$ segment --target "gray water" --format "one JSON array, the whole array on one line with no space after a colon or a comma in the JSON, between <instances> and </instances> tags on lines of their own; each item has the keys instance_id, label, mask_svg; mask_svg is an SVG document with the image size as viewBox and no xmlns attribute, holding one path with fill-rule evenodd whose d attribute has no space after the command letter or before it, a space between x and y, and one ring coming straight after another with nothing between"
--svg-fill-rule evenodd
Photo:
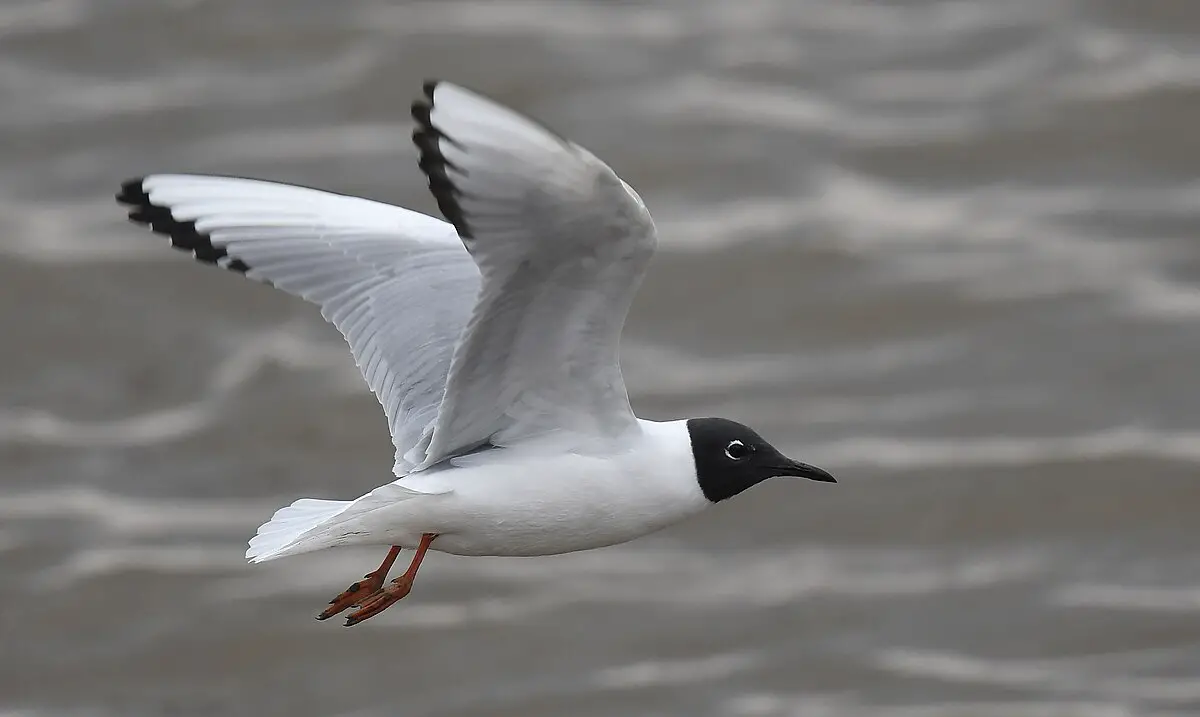
<instances>
[{"instance_id":1,"label":"gray water","mask_svg":"<svg viewBox=\"0 0 1200 717\"><path fill-rule=\"evenodd\" d=\"M493 1L2 0L0 33L0 715L38 716L245 715L647 715L989 717L1111 717L1200 715L1200 6L1192 0L679 0L654 3ZM243 543L275 508L301 496L351 498L390 478L391 450L381 415L337 334L305 303L188 260L127 223L111 198L121 179L153 171L195 171L271 178L355 193L435 213L409 141L408 103L427 75L468 84L530 113L607 159L645 198L659 225L662 246L627 328L623 360L637 411L650 418L720 414L752 423L785 449L840 476L840 485L767 484L683 526L613 549L542 559L430 558L408 600L353 630L311 619L330 597L379 562L381 550L338 551L246 567Z\"/></svg>"}]
</instances>

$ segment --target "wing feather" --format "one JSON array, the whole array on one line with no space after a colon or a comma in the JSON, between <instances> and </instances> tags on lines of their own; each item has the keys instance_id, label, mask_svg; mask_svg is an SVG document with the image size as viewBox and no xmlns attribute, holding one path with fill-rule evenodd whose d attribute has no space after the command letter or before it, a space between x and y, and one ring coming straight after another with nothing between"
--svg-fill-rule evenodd
<instances>
[{"instance_id":1,"label":"wing feather","mask_svg":"<svg viewBox=\"0 0 1200 717\"><path fill-rule=\"evenodd\" d=\"M619 339L628 309L656 246L656 232L641 199L605 164L590 153L511 110L455 85L430 82L412 111L418 126L413 135L432 191L444 215L455 227L482 274L481 294L452 361L445 394L422 457L425 466L486 442L502 444L551 431L567 430L608 439L638 429L619 366Z\"/></svg>"},{"instance_id":2,"label":"wing feather","mask_svg":"<svg viewBox=\"0 0 1200 717\"><path fill-rule=\"evenodd\" d=\"M469 317L479 286L479 276L451 225L440 220L394 206L313 189L256 180L190 175L154 175L125 182L117 200L130 207L129 218L171 238L174 247L191 252L198 260L232 270L319 305L322 315L342 332L365 379L383 407L396 450L395 473L402 476L416 465L403 457L420 442L440 404L453 350Z\"/></svg>"}]
</instances>

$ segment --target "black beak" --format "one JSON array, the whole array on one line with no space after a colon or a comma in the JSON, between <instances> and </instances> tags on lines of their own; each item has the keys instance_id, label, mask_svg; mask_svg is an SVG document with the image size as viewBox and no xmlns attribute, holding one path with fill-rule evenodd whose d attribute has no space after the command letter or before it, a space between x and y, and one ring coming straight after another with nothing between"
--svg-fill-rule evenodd
<instances>
[{"instance_id":1,"label":"black beak","mask_svg":"<svg viewBox=\"0 0 1200 717\"><path fill-rule=\"evenodd\" d=\"M815 466L788 459L785 463L777 467L777 476L787 476L803 478L822 482L837 483L836 479L826 471Z\"/></svg>"}]
</instances>

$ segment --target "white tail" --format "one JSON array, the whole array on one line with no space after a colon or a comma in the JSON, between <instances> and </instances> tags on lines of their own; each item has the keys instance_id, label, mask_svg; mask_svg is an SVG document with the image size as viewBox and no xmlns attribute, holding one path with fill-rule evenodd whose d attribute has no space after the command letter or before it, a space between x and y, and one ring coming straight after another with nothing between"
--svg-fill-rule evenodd
<instances>
[{"instance_id":1,"label":"white tail","mask_svg":"<svg viewBox=\"0 0 1200 717\"><path fill-rule=\"evenodd\" d=\"M304 546L296 545L297 541L308 532L342 513L354 501L336 501L304 498L276 511L270 521L260 526L255 537L250 540L246 556L250 562L257 563L300 552L306 552Z\"/></svg>"},{"instance_id":2,"label":"white tail","mask_svg":"<svg viewBox=\"0 0 1200 717\"><path fill-rule=\"evenodd\" d=\"M271 520L259 527L256 536L250 540L246 556L249 561L255 563L350 543L371 542L370 530L359 530L362 518L373 511L415 498L442 495L449 490L428 492L417 491L394 482L380 487L353 501L339 501L304 498L276 511ZM352 531L356 537L352 540L348 531Z\"/></svg>"}]
</instances>

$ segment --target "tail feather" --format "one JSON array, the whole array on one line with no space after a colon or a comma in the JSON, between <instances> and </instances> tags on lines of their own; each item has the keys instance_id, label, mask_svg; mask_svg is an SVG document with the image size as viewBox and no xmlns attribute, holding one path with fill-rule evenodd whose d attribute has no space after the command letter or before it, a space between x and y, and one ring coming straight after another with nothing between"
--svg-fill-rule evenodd
<instances>
[{"instance_id":1,"label":"tail feather","mask_svg":"<svg viewBox=\"0 0 1200 717\"><path fill-rule=\"evenodd\" d=\"M325 523L343 512L354 501L336 501L304 498L276 511L270 521L260 526L255 537L250 540L246 556L249 561L255 563L265 561L303 550L287 550L309 531Z\"/></svg>"},{"instance_id":2,"label":"tail feather","mask_svg":"<svg viewBox=\"0 0 1200 717\"><path fill-rule=\"evenodd\" d=\"M379 487L354 501L341 501L304 498L276 511L271 520L259 527L257 533L249 542L246 558L251 562L256 563L281 557L313 551L346 543L348 524L358 521L373 511L413 498L442 495L451 491L447 490L429 492L417 491L395 482ZM367 533L360 531L353 534L358 538L370 537Z\"/></svg>"}]
</instances>

